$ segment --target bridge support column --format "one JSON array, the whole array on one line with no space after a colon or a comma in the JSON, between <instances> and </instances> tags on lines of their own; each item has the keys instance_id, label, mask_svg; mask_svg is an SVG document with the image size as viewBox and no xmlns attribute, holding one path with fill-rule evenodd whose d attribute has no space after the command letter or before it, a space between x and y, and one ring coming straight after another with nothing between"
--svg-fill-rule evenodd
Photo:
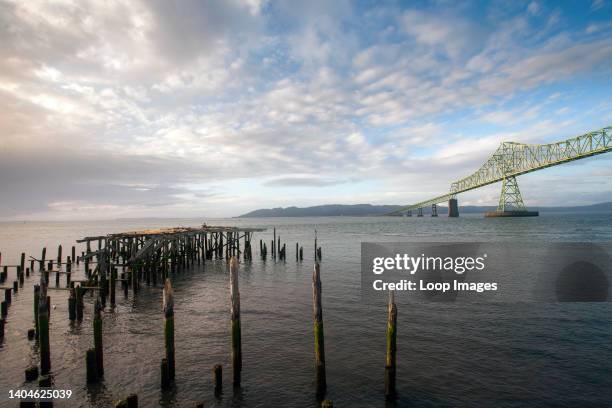
<instances>
[{"instance_id":1,"label":"bridge support column","mask_svg":"<svg viewBox=\"0 0 612 408\"><path fill-rule=\"evenodd\" d=\"M437 217L438 215L437 210L437 206L434 202L434 204L432 204L432 209L431 216L433 217Z\"/></svg>"},{"instance_id":2,"label":"bridge support column","mask_svg":"<svg viewBox=\"0 0 612 408\"><path fill-rule=\"evenodd\" d=\"M418 209L417 217L423 217L423 208L421 207L419 208Z\"/></svg>"},{"instance_id":3,"label":"bridge support column","mask_svg":"<svg viewBox=\"0 0 612 408\"><path fill-rule=\"evenodd\" d=\"M458 202L456 198L450 198L448 202L448 217L459 217Z\"/></svg>"},{"instance_id":4,"label":"bridge support column","mask_svg":"<svg viewBox=\"0 0 612 408\"><path fill-rule=\"evenodd\" d=\"M412 212L413 211L409 210L405 213L405 216L410 217L412 217Z\"/></svg>"},{"instance_id":5,"label":"bridge support column","mask_svg":"<svg viewBox=\"0 0 612 408\"><path fill-rule=\"evenodd\" d=\"M538 211L528 211L525 206L515 177L511 176L509 177L504 177L502 184L502 190L497 210L492 212L486 212L484 217L516 217L537 216L539 215Z\"/></svg>"}]
</instances>

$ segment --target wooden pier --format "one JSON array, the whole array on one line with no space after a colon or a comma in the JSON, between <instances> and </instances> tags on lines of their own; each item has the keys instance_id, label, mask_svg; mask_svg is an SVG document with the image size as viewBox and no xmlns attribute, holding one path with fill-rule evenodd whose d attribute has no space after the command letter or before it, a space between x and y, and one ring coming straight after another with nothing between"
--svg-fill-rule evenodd
<instances>
[{"instance_id":1,"label":"wooden pier","mask_svg":"<svg viewBox=\"0 0 612 408\"><path fill-rule=\"evenodd\" d=\"M37 264L41 282L33 288L33 328L27 331L27 339L38 343L39 364L25 367L26 382L39 381L39 386L47 383L51 371L53 351L50 347L49 336L50 297L48 293L52 291L68 291L68 318L71 324L82 324L84 312L84 296L92 296L93 306L91 312L93 331L91 347L83 351L83 361L87 367L83 383L96 383L104 381L104 367L103 310L108 306L114 308L116 304L116 287L119 283L126 298L130 289L135 297L141 284L163 287L164 327L159 329L164 332L165 355L161 362L161 390L173 390L175 374L180 368L175 366L174 306L172 282L174 274L198 265L205 266L208 260L226 260L228 265L228 278L231 307L228 314L228 343L231 347L233 386L240 387L241 381L242 358L238 261L251 262L253 258L252 240L255 233L267 230L262 228L208 226L204 224L200 227L184 227L152 229L85 237L76 241L85 247L79 256L74 245L69 256L63 259L61 244L55 259L49 260L44 247L39 259L30 255L30 268L25 268L25 253L21 254L21 264L10 266L17 269L17 278L12 287L6 287L0 322L0 342L3 336L12 292L17 293L25 278L29 278ZM315 394L321 406L332 407L333 403L325 398L326 386L321 275L322 248L318 244L315 230L314 243L313 301L315 361ZM274 229L270 248L272 260L285 263L287 259L287 246ZM215 396L219 397L222 392L222 366L217 364L212 368ZM114 406L138 406L138 397L134 393ZM264 263L269 252L265 241L259 239L259 255ZM304 254L303 246L295 242L295 261L302 263ZM9 265L4 265L0 278L7 280ZM386 390L390 389L391 382L386 374L385 379ZM55 277L55 286L50 285L51 277ZM79 273L79 278L74 279L72 273ZM390 360L388 355L386 370ZM61 282L65 277L65 285Z\"/></svg>"}]
</instances>

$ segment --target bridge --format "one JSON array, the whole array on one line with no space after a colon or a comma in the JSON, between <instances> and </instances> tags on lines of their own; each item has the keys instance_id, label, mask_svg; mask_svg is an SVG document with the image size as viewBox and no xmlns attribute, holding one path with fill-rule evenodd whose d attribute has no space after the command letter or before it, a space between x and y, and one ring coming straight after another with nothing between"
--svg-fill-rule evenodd
<instances>
[{"instance_id":1,"label":"bridge","mask_svg":"<svg viewBox=\"0 0 612 408\"><path fill-rule=\"evenodd\" d=\"M561 141L547 144L528 144L513 142L502 142L498 148L476 172L452 183L448 193L411 205L396 210L393 215L404 215L411 216L413 210L418 210L418 217L423 215L422 208L432 206L432 216L437 216L437 204L448 201L448 217L455 217L459 216L457 195L461 193L501 181L502 187L498 206L496 211L488 212L484 216L491 217L536 216L539 212L527 210L523 201L516 178L521 175L554 166L612 151L612 125L602 129Z\"/></svg>"}]
</instances>

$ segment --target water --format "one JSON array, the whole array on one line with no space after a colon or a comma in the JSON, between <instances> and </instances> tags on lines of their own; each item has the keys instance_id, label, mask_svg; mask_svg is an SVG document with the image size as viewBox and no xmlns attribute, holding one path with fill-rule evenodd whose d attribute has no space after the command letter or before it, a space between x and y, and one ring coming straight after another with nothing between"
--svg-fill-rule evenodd
<instances>
[{"instance_id":1,"label":"water","mask_svg":"<svg viewBox=\"0 0 612 408\"><path fill-rule=\"evenodd\" d=\"M360 218L206 219L208 225L236 225L268 228L268 232L255 234L254 245L261 238L270 243L273 225L288 248L287 263L262 262L256 253L253 263L240 265L243 342L243 384L240 390L231 389L228 274L226 261L214 261L174 277L177 373L175 391L160 392L160 363L163 353L161 289L143 286L137 297L124 299L119 289L117 308L104 312L105 378L103 384L87 387L85 379L85 350L93 345L91 319L92 298L86 297L86 315L81 325L68 323L67 292L51 290L51 353L54 388L74 391L69 402L56 402L56 406L107 406L130 393L137 393L142 406L193 406L195 401L204 400L207 407L316 407L314 389L311 282L314 231L316 227L323 251L322 272L328 396L339 407L371 407L394 406L384 402L383 385L386 313L384 303L364 305L360 295L360 242L365 241L581 241L612 242L612 214L544 214L536 219L485 219L473 214L456 218ZM609 406L612 399L612 311L609 303L551 304L399 304L398 309L398 397L395 406ZM47 246L47 259L55 257L57 245L62 243L65 257L77 238L151 227L200 225L202 220L166 220L0 223L0 246L3 264L17 264L22 251L39 258L42 246ZM32 287L38 279L37 271L14 297L9 313L4 341L0 347L0 406L17 406L7 399L9 389L24 388L24 369L37 361L35 342L28 342L26 332L32 325ZM215 364L223 364L224 392L220 399L214 397L211 370ZM304 246L305 262L295 263L295 241ZM13 267L7 282L15 280Z\"/></svg>"}]
</instances>

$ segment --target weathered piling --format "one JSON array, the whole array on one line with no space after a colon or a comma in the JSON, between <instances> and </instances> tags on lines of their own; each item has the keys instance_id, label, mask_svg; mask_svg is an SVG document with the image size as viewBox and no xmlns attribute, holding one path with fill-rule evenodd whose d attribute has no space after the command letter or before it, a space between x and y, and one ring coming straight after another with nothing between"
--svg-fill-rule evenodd
<instances>
[{"instance_id":1,"label":"weathered piling","mask_svg":"<svg viewBox=\"0 0 612 408\"><path fill-rule=\"evenodd\" d=\"M314 235L314 258L316 263L317 257L317 251L318 247L317 242L317 231L315 228Z\"/></svg>"},{"instance_id":2,"label":"weathered piling","mask_svg":"<svg viewBox=\"0 0 612 408\"><path fill-rule=\"evenodd\" d=\"M72 288L70 290L70 294L68 300L68 304L69 320L72 321L76 320L76 297L75 290L76 289Z\"/></svg>"},{"instance_id":3,"label":"weathered piling","mask_svg":"<svg viewBox=\"0 0 612 408\"><path fill-rule=\"evenodd\" d=\"M112 267L111 266L110 275L110 303L112 307L114 307L116 303L116 284L117 272L116 268Z\"/></svg>"},{"instance_id":4,"label":"weathered piling","mask_svg":"<svg viewBox=\"0 0 612 408\"><path fill-rule=\"evenodd\" d=\"M160 365L161 377L161 386L162 390L166 390L171 388L171 384L172 384L170 380L169 370L167 358L163 358Z\"/></svg>"},{"instance_id":5,"label":"weathered piling","mask_svg":"<svg viewBox=\"0 0 612 408\"><path fill-rule=\"evenodd\" d=\"M138 408L138 398L136 394L130 394L128 397L122 400L118 401L114 404L114 408Z\"/></svg>"},{"instance_id":6,"label":"weathered piling","mask_svg":"<svg viewBox=\"0 0 612 408\"><path fill-rule=\"evenodd\" d=\"M218 364L213 367L213 375L214 389L215 395L220 395L222 391L222 365Z\"/></svg>"},{"instance_id":7,"label":"weathered piling","mask_svg":"<svg viewBox=\"0 0 612 408\"><path fill-rule=\"evenodd\" d=\"M28 382L34 381L38 378L39 372L38 367L36 366L29 366L25 371L25 381Z\"/></svg>"},{"instance_id":8,"label":"weathered piling","mask_svg":"<svg viewBox=\"0 0 612 408\"><path fill-rule=\"evenodd\" d=\"M238 263L235 257L230 260L230 286L231 308L230 312L231 316L231 327L232 349L231 358L232 356L233 382L234 386L240 386L241 378L242 359L241 348L241 332L240 309L240 298L238 272Z\"/></svg>"},{"instance_id":9,"label":"weathered piling","mask_svg":"<svg viewBox=\"0 0 612 408\"><path fill-rule=\"evenodd\" d=\"M94 345L96 360L96 366L97 374L98 378L102 378L104 374L103 342L102 329L103 324L101 312L102 312L102 307L100 297L98 297L94 305L93 329L94 339Z\"/></svg>"},{"instance_id":10,"label":"weathered piling","mask_svg":"<svg viewBox=\"0 0 612 408\"><path fill-rule=\"evenodd\" d=\"M276 259L276 253L278 248L276 246L276 228L273 229L273 234L272 249L272 255L273 259Z\"/></svg>"},{"instance_id":11,"label":"weathered piling","mask_svg":"<svg viewBox=\"0 0 612 408\"><path fill-rule=\"evenodd\" d=\"M45 282L41 282L40 289L40 293L38 307L38 326L37 330L38 332L39 346L41 370L41 374L48 374L51 368L50 350L49 327L49 306L46 286Z\"/></svg>"},{"instance_id":12,"label":"weathered piling","mask_svg":"<svg viewBox=\"0 0 612 408\"><path fill-rule=\"evenodd\" d=\"M299 252L299 260L302 261L303 259L303 246L301 246Z\"/></svg>"},{"instance_id":13,"label":"weathered piling","mask_svg":"<svg viewBox=\"0 0 612 408\"><path fill-rule=\"evenodd\" d=\"M6 288L4 289L5 295L5 300L9 306L12 302L12 293L10 288Z\"/></svg>"},{"instance_id":14,"label":"weathered piling","mask_svg":"<svg viewBox=\"0 0 612 408\"><path fill-rule=\"evenodd\" d=\"M296 263L299 259L299 243L296 242L295 248L296 250L295 259L296 257Z\"/></svg>"},{"instance_id":15,"label":"weathered piling","mask_svg":"<svg viewBox=\"0 0 612 408\"><path fill-rule=\"evenodd\" d=\"M39 311L40 293L40 285L34 285L33 296L34 316L35 328L36 336L38 339L39 331L39 326L38 315Z\"/></svg>"},{"instance_id":16,"label":"weathered piling","mask_svg":"<svg viewBox=\"0 0 612 408\"><path fill-rule=\"evenodd\" d=\"M0 316L1 318L5 318L8 314L8 304L6 300L0 303Z\"/></svg>"},{"instance_id":17,"label":"weathered piling","mask_svg":"<svg viewBox=\"0 0 612 408\"><path fill-rule=\"evenodd\" d=\"M87 383L94 383L98 381L98 373L96 363L96 352L94 348L91 348L86 351L86 375Z\"/></svg>"},{"instance_id":18,"label":"weathered piling","mask_svg":"<svg viewBox=\"0 0 612 408\"><path fill-rule=\"evenodd\" d=\"M397 330L396 326L397 322L397 308L394 299L394 291L390 291L388 303L388 314L386 340L386 351L385 374L384 382L385 386L385 396L389 399L394 397L396 388L395 386L396 380L396 364L397 342Z\"/></svg>"},{"instance_id":19,"label":"weathered piling","mask_svg":"<svg viewBox=\"0 0 612 408\"><path fill-rule=\"evenodd\" d=\"M164 374L163 361L162 364L162 384L170 385L174 382L175 376L175 358L174 335L174 315L173 292L170 279L166 279L164 286L163 293L164 328L165 349L166 355L165 359L167 364L167 369ZM166 378L163 377L165 373Z\"/></svg>"},{"instance_id":20,"label":"weathered piling","mask_svg":"<svg viewBox=\"0 0 612 408\"><path fill-rule=\"evenodd\" d=\"M46 247L45 246L42 250L42 252L39 267L40 270L43 271L45 267L46 249Z\"/></svg>"},{"instance_id":21,"label":"weathered piling","mask_svg":"<svg viewBox=\"0 0 612 408\"><path fill-rule=\"evenodd\" d=\"M57 261L58 266L61 265L62 261L62 246L61 244L58 246Z\"/></svg>"},{"instance_id":22,"label":"weathered piling","mask_svg":"<svg viewBox=\"0 0 612 408\"><path fill-rule=\"evenodd\" d=\"M5 329L5 320L4 318L0 318L0 341L2 341L4 337Z\"/></svg>"},{"instance_id":23,"label":"weathered piling","mask_svg":"<svg viewBox=\"0 0 612 408\"><path fill-rule=\"evenodd\" d=\"M322 310L322 287L320 277L320 265L315 263L312 280L313 294L313 309L314 331L315 361L315 376L317 397L321 397L325 394L326 388L325 352L324 341L323 315Z\"/></svg>"},{"instance_id":24,"label":"weathered piling","mask_svg":"<svg viewBox=\"0 0 612 408\"><path fill-rule=\"evenodd\" d=\"M75 287L75 292L76 314L76 319L80 322L83 318L84 310L83 293L83 289L80 284L78 284L80 285Z\"/></svg>"}]
</instances>

